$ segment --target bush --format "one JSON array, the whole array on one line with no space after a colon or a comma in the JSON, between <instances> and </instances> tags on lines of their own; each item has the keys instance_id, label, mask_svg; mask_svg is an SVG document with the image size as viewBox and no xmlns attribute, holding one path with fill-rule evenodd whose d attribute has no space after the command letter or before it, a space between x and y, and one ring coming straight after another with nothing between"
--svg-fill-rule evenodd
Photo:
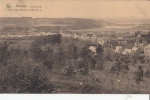
<instances>
[{"instance_id":1,"label":"bush","mask_svg":"<svg viewBox=\"0 0 150 100\"><path fill-rule=\"evenodd\" d=\"M65 71L64 77L65 75L67 78L71 78L71 77L75 76L76 73L75 72L73 67L71 66L70 66L66 68Z\"/></svg>"},{"instance_id":2,"label":"bush","mask_svg":"<svg viewBox=\"0 0 150 100\"><path fill-rule=\"evenodd\" d=\"M24 64L22 61L20 66L19 64L17 65L13 64L6 66L5 66L0 69L4 71L1 71L0 86L0 92L3 93L49 93L53 92L54 88L54 86L48 79L46 75L46 68L39 64L35 65L31 63L27 64L28 63Z\"/></svg>"},{"instance_id":3,"label":"bush","mask_svg":"<svg viewBox=\"0 0 150 100\"><path fill-rule=\"evenodd\" d=\"M150 78L150 70L147 70L145 73L145 77L146 77Z\"/></svg>"},{"instance_id":4,"label":"bush","mask_svg":"<svg viewBox=\"0 0 150 100\"><path fill-rule=\"evenodd\" d=\"M92 94L101 93L101 91L102 87L98 87L94 85L86 83L84 84L78 89L82 92L80 93L87 94Z\"/></svg>"}]
</instances>

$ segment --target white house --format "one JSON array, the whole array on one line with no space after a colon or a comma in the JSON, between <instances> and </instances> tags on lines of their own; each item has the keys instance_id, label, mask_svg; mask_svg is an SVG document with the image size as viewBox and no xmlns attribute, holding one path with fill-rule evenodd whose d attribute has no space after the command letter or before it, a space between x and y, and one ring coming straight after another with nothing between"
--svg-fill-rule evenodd
<instances>
[{"instance_id":1,"label":"white house","mask_svg":"<svg viewBox=\"0 0 150 100\"><path fill-rule=\"evenodd\" d=\"M74 34L73 38L78 38L78 35L76 34Z\"/></svg>"},{"instance_id":2,"label":"white house","mask_svg":"<svg viewBox=\"0 0 150 100\"><path fill-rule=\"evenodd\" d=\"M123 49L121 46L116 46L115 52L117 53L121 53L120 50Z\"/></svg>"},{"instance_id":3,"label":"white house","mask_svg":"<svg viewBox=\"0 0 150 100\"><path fill-rule=\"evenodd\" d=\"M97 41L97 42L102 45L106 42L101 38L98 38Z\"/></svg>"},{"instance_id":4,"label":"white house","mask_svg":"<svg viewBox=\"0 0 150 100\"><path fill-rule=\"evenodd\" d=\"M132 52L136 52L138 49L139 48L134 46L132 49Z\"/></svg>"},{"instance_id":5,"label":"white house","mask_svg":"<svg viewBox=\"0 0 150 100\"><path fill-rule=\"evenodd\" d=\"M144 53L145 57L150 58L150 44L144 47Z\"/></svg>"},{"instance_id":6,"label":"white house","mask_svg":"<svg viewBox=\"0 0 150 100\"><path fill-rule=\"evenodd\" d=\"M97 53L96 48L95 46L94 46L90 46L89 49L90 50L96 55L96 51Z\"/></svg>"},{"instance_id":7,"label":"white house","mask_svg":"<svg viewBox=\"0 0 150 100\"><path fill-rule=\"evenodd\" d=\"M132 52L132 50L130 49L126 49L121 53L125 55L133 53Z\"/></svg>"}]
</instances>

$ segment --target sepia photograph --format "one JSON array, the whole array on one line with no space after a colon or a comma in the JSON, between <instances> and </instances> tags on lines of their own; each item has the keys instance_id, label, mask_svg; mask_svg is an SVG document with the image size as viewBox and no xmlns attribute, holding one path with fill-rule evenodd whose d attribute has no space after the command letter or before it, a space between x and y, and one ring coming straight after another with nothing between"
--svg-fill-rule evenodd
<instances>
[{"instance_id":1,"label":"sepia photograph","mask_svg":"<svg viewBox=\"0 0 150 100\"><path fill-rule=\"evenodd\" d=\"M24 93L31 94L35 93L42 94L113 94L150 94L150 12L150 0L4 0L0 0L0 93ZM128 95L124 100L132 100L132 98Z\"/></svg>"}]
</instances>

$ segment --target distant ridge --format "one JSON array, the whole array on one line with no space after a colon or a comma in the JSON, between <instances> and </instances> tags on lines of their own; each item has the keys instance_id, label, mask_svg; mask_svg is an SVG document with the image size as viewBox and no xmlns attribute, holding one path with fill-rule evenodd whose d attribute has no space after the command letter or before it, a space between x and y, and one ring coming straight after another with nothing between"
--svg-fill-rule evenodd
<instances>
[{"instance_id":1,"label":"distant ridge","mask_svg":"<svg viewBox=\"0 0 150 100\"><path fill-rule=\"evenodd\" d=\"M101 25L108 23L102 20L87 19L85 18L40 18L24 17L0 17L0 26L14 26L12 25L17 26L34 26L49 25L64 25L71 26L70 28L72 27L73 29L78 28L76 29L84 28L82 29L87 28L95 28L103 26ZM80 26L81 24L81 28Z\"/></svg>"},{"instance_id":2,"label":"distant ridge","mask_svg":"<svg viewBox=\"0 0 150 100\"><path fill-rule=\"evenodd\" d=\"M51 30L56 29L54 30L58 29L58 26L62 28L63 29L67 30L71 30L86 29L99 28L103 27L103 25L109 24L109 23L103 20L98 20L83 18L40 18L24 17L0 17L0 34L13 34L22 32L26 32L30 30L31 29L36 28L38 32L45 31L47 32Z\"/></svg>"}]
</instances>

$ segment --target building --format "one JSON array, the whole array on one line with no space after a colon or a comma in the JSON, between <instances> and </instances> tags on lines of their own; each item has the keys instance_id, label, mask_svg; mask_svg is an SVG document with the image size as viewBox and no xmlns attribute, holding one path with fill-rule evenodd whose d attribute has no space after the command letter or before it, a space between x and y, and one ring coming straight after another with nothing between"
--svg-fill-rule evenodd
<instances>
[{"instance_id":1,"label":"building","mask_svg":"<svg viewBox=\"0 0 150 100\"><path fill-rule=\"evenodd\" d=\"M138 48L139 47L134 46L132 49L132 52L137 52Z\"/></svg>"},{"instance_id":2,"label":"building","mask_svg":"<svg viewBox=\"0 0 150 100\"><path fill-rule=\"evenodd\" d=\"M118 53L122 53L123 49L124 48L120 46L116 46L115 52Z\"/></svg>"},{"instance_id":3,"label":"building","mask_svg":"<svg viewBox=\"0 0 150 100\"><path fill-rule=\"evenodd\" d=\"M73 38L78 38L78 35L76 34L74 34Z\"/></svg>"},{"instance_id":4,"label":"building","mask_svg":"<svg viewBox=\"0 0 150 100\"><path fill-rule=\"evenodd\" d=\"M98 38L97 41L99 44L104 45L105 41L101 38Z\"/></svg>"},{"instance_id":5,"label":"building","mask_svg":"<svg viewBox=\"0 0 150 100\"><path fill-rule=\"evenodd\" d=\"M122 53L123 55L127 55L132 53L132 50L130 49L125 49Z\"/></svg>"},{"instance_id":6,"label":"building","mask_svg":"<svg viewBox=\"0 0 150 100\"><path fill-rule=\"evenodd\" d=\"M96 35L92 35L91 40L92 42L96 42L97 38L97 36Z\"/></svg>"},{"instance_id":7,"label":"building","mask_svg":"<svg viewBox=\"0 0 150 100\"><path fill-rule=\"evenodd\" d=\"M144 54L146 58L150 58L150 44L144 47Z\"/></svg>"}]
</instances>

